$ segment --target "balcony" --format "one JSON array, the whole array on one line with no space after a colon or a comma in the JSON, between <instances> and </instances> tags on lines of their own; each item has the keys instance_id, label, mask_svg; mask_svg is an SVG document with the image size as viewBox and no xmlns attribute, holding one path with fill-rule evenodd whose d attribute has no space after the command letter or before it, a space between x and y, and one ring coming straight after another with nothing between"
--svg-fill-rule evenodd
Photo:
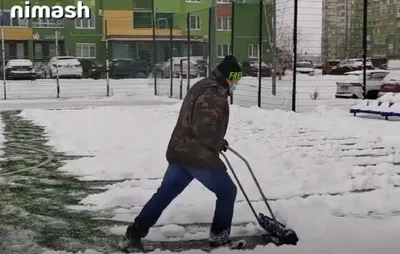
<instances>
[{"instance_id":1,"label":"balcony","mask_svg":"<svg viewBox=\"0 0 400 254\"><path fill-rule=\"evenodd\" d=\"M103 16L104 24L104 30L103 32L105 35L114 37L119 36L126 38L130 36L135 37L141 37L139 36L147 37L152 36L153 30L151 27L147 28L133 28L134 20L134 13L130 10L104 10ZM170 36L170 28L156 28L156 36ZM181 30L177 29L173 29L173 36L182 36Z\"/></svg>"},{"instance_id":2,"label":"balcony","mask_svg":"<svg viewBox=\"0 0 400 254\"><path fill-rule=\"evenodd\" d=\"M11 40L20 41L31 40L33 39L33 35L32 28L26 27L15 27L11 26L9 27L4 27L4 40ZM0 37L1 39L1 34Z\"/></svg>"}]
</instances>

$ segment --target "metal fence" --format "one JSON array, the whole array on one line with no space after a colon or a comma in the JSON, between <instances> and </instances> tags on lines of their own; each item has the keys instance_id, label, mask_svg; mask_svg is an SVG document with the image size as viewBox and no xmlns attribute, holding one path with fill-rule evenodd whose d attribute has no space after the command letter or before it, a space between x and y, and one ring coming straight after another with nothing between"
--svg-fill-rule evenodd
<instances>
[{"instance_id":1,"label":"metal fence","mask_svg":"<svg viewBox=\"0 0 400 254\"><path fill-rule=\"evenodd\" d=\"M368 76L369 62L373 62L376 69L387 62L388 58L395 58L395 54L389 55L389 51L378 58L376 53L383 49L370 48L376 29L367 26L376 23L374 13L382 11L378 4L385 1L376 1L369 4L363 0L308 0L304 1L290 0L277 1L273 0L249 0L247 1L226 1L230 4L219 4L215 7L170 16L168 20L169 37L162 41L157 29L154 30L155 62L157 71L153 78L154 94L183 99L187 90L200 78L209 75L211 71L225 55L234 54L242 64L245 76L240 82L240 87L235 92L232 103L247 106L256 106L268 109L277 109L297 111L308 111L322 104L346 109L357 102L357 96L353 95L346 99L336 97L339 84L349 77L343 75L346 71L359 70L360 82L365 85ZM337 68L337 73L331 73L332 61L349 59L354 66L349 65L345 68ZM361 89L359 99L366 98L367 92L364 85ZM187 27L179 27L174 23L183 24L182 20L186 20ZM155 23L161 22L154 14ZM307 68L307 63L311 63L314 68Z\"/></svg>"},{"instance_id":2,"label":"metal fence","mask_svg":"<svg viewBox=\"0 0 400 254\"><path fill-rule=\"evenodd\" d=\"M156 11L154 5L147 8L153 8L150 16L142 15L144 27L153 27L153 34L146 40L133 43L126 40L120 43L126 44L131 43L130 50L115 53L119 42L110 40L107 22L117 23L122 22L120 18L105 20L99 16L103 24L104 52L108 61L101 60L108 70L111 62L117 58L140 58L150 62L150 76L146 79L114 79L109 71L105 80L90 80L78 81L59 79L39 79L34 81L3 80L3 99L59 98L151 94L182 99L193 84L201 78L206 77L225 55L232 54L241 62L245 76L240 82L240 87L236 90L231 102L244 106L256 106L267 109L293 110L298 112L310 110L319 105L324 105L347 108L356 102L355 95L348 99L335 98L339 83L345 82L348 77L343 75L344 70L359 70L362 84L366 83L368 78L367 71L371 62L376 69L387 63L388 59L400 58L400 49L399 24L400 10L393 1L337 0L305 0L300 2L296 0L220 0L215 7L197 10L194 3L191 8L191 12L170 14ZM350 64L332 74L333 64L348 58ZM364 84L358 98L370 97ZM312 62L314 69L306 68Z\"/></svg>"}]
</instances>

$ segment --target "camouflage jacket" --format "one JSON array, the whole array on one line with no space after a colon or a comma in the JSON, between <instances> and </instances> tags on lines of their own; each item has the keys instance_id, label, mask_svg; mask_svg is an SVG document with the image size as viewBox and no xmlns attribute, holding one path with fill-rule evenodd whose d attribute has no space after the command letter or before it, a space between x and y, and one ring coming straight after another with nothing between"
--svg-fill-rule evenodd
<instances>
[{"instance_id":1,"label":"camouflage jacket","mask_svg":"<svg viewBox=\"0 0 400 254\"><path fill-rule=\"evenodd\" d=\"M229 90L229 86L224 77L216 70L211 78L205 78L193 85L187 94L182 104L177 122L170 139L166 154L167 159L169 163L174 164L174 163L189 167L204 168L220 170L226 170L225 165L219 156L219 152L224 143L224 137L226 133L229 119L229 105L228 100Z\"/></svg>"}]
</instances>

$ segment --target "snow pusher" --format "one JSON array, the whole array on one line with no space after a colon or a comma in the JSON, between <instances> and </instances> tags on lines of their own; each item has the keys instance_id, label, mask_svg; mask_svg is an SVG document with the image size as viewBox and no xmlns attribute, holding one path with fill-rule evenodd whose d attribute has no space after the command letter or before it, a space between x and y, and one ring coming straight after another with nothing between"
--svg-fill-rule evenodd
<instances>
[{"instance_id":1,"label":"snow pusher","mask_svg":"<svg viewBox=\"0 0 400 254\"><path fill-rule=\"evenodd\" d=\"M252 212L256 218L259 224L267 233L266 237L277 246L284 245L297 245L298 240L297 234L293 230L288 228L282 223L277 220L259 183L250 165L246 159L241 155L230 147L226 148L235 155L245 163L266 206L271 216L270 217L261 213L257 214L254 207L251 202L244 189L230 162L224 153L221 152L221 154L224 158L226 162L246 200Z\"/></svg>"}]
</instances>

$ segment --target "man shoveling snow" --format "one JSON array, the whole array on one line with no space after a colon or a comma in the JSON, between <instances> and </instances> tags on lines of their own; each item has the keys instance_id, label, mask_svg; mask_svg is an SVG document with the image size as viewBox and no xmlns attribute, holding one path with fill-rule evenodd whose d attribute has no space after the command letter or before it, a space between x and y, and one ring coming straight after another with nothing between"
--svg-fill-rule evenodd
<instances>
[{"instance_id":1,"label":"man shoveling snow","mask_svg":"<svg viewBox=\"0 0 400 254\"><path fill-rule=\"evenodd\" d=\"M229 238L237 190L236 186L227 172L227 168L219 156L221 151L226 151L228 143L224 138L226 133L229 119L229 107L228 98L236 88L238 81L242 76L241 67L234 56L226 56L213 72L211 77L202 79L191 87L183 101L179 116L167 149L166 156L169 164L160 187L143 208L132 224L128 226L125 234L120 242L120 248L124 250L128 249L145 250L141 240L148 234L149 230L157 221L166 207L195 179L202 183L205 187L214 193L217 198L214 216L210 231L209 244L214 247L223 246L233 246Z\"/></svg>"}]
</instances>

